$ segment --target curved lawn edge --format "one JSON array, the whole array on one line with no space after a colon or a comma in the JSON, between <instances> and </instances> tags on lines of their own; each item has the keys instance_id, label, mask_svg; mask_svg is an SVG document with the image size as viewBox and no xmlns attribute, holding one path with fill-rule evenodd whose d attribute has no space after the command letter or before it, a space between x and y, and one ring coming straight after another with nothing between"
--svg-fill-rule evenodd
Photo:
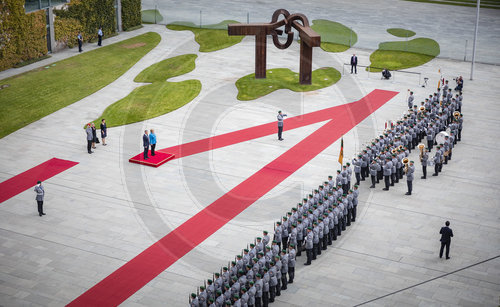
<instances>
[{"instance_id":1,"label":"curved lawn edge","mask_svg":"<svg viewBox=\"0 0 500 307\"><path fill-rule=\"evenodd\" d=\"M264 96L280 89L288 89L297 92L303 92L312 91L328 87L334 84L342 77L339 71L331 67L325 67L314 70L312 73L312 85L301 85L299 82L299 74L292 71L286 68L267 69L267 78L263 79L255 79L255 74L250 74L241 78L236 81L236 86L238 89L237 99L244 101L253 100Z\"/></svg>"},{"instance_id":2,"label":"curved lawn edge","mask_svg":"<svg viewBox=\"0 0 500 307\"><path fill-rule=\"evenodd\" d=\"M161 42L161 36L153 31L144 34L74 56L54 63L48 66L32 70L0 81L0 86L8 84L0 93L0 138L4 137L15 131L76 102L94 93L115 81Z\"/></svg>"}]
</instances>

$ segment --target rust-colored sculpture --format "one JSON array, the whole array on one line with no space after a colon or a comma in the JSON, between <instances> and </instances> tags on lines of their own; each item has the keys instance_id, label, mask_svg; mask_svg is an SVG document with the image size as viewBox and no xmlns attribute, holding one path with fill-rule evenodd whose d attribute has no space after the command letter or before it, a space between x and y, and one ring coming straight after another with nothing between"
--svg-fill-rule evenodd
<instances>
[{"instance_id":1,"label":"rust-colored sculpture","mask_svg":"<svg viewBox=\"0 0 500 307\"><path fill-rule=\"evenodd\" d=\"M255 35L256 39L255 66L255 78L266 78L266 53L267 35L271 35L275 46L280 49L285 49L289 47L293 41L294 34L291 27L298 30L301 44L300 49L300 84L311 84L312 62L312 47L320 46L320 35L310 28L308 20L306 16L302 14L290 14L286 9L279 9L274 12L271 23L245 24L228 24L228 35ZM285 34L287 34L287 41L283 44L279 41L278 36L284 32L278 28L285 25ZM278 21L279 15L284 15L284 19Z\"/></svg>"}]
</instances>

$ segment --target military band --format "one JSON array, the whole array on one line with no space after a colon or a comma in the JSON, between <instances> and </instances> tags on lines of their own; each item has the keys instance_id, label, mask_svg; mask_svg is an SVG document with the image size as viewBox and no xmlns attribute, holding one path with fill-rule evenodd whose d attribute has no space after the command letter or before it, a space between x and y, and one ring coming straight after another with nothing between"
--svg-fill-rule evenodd
<instances>
[{"instance_id":1,"label":"military band","mask_svg":"<svg viewBox=\"0 0 500 307\"><path fill-rule=\"evenodd\" d=\"M336 177L328 176L327 180L276 222L272 242L268 232L263 230L262 237L258 237L232 261L218 272L194 293L189 296L190 306L240 306L261 307L273 302L288 286L294 282L296 261L305 250L306 258L304 265L310 265L315 260L356 220L359 192L358 185L369 176L372 189L383 179L385 187L382 189L387 191L406 176L407 188L406 195L412 195L415 167L414 162L408 160L411 150L417 148L420 152L419 158L422 167L423 179L427 179L427 166L434 166L434 176L438 176L444 164L451 160L454 146L460 141L463 124L462 105L462 92L453 97L447 81L442 90L438 91L421 102L419 107L413 104L415 98L412 91L408 100L409 111L403 118L386 128L382 135L375 139L353 159L337 170ZM356 181L351 190L352 172ZM427 139L426 145L420 142ZM431 154L436 144L435 153Z\"/></svg>"}]
</instances>

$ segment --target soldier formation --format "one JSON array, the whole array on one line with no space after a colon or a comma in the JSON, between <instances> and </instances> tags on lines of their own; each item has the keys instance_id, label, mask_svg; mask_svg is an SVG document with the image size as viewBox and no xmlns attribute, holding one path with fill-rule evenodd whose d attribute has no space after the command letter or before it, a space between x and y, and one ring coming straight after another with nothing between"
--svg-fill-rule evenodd
<instances>
[{"instance_id":1,"label":"soldier formation","mask_svg":"<svg viewBox=\"0 0 500 307\"><path fill-rule=\"evenodd\" d=\"M384 190L388 191L390 186L394 186L406 173L408 189L407 195L411 195L415 169L413 161L409 161L408 155L417 147L420 151L420 159L423 175L421 179L427 179L427 165L434 165L434 172L433 176L437 176L442 169L443 164L447 164L448 160L451 160L453 148L461 138L463 119L461 112L462 104L462 92L457 93L453 98L452 90L446 81L442 91L438 87L438 91L421 102L421 106L413 105L405 116L385 129L383 134L372 140L371 144L364 149L352 160L357 185L370 176L371 182L371 189L383 179L385 184ZM439 145L436 141L436 137L441 131L447 131L441 141ZM434 156L429 161L429 155L435 145L437 145ZM408 99L408 105L413 104L413 91ZM423 139L427 139L427 147L423 143L419 144Z\"/></svg>"},{"instance_id":2,"label":"soldier formation","mask_svg":"<svg viewBox=\"0 0 500 307\"><path fill-rule=\"evenodd\" d=\"M276 223L272 242L268 231L263 231L262 236L257 238L239 255L228 266L213 274L213 279L208 279L204 286L199 287L198 293L190 294L190 306L196 307L233 306L255 307L266 306L274 301L276 296L280 296L282 290L286 290L288 284L294 282L296 258L301 256L303 251L307 252L305 265L309 265L331 245L351 223L355 221L358 202L359 189L357 185L350 189L350 174L346 166L341 173L343 177L342 182L335 182L332 176L288 212Z\"/></svg>"},{"instance_id":3,"label":"soldier formation","mask_svg":"<svg viewBox=\"0 0 500 307\"><path fill-rule=\"evenodd\" d=\"M306 255L305 265L310 265L356 219L359 191L358 184L370 176L372 189L381 180L385 181L385 190L397 183L406 173L408 188L407 195L411 195L415 169L413 161L407 159L412 150L419 147L423 173L422 179L426 179L426 168L429 163L435 164L435 177L451 157L454 145L461 140L463 117L461 113L462 99L462 92L453 97L446 81L441 98L441 89L422 102L420 108L413 104L414 96L412 91L408 100L408 105L412 104L408 114L400 120L386 128L384 132L352 160L356 182L351 190L351 179L353 171L349 162L341 167L334 180L332 176L288 212L275 226L273 240L266 231L231 261L198 289L198 294L192 293L189 300L191 306L196 307L245 306L269 306L294 279L296 259L305 251ZM437 145L434 158L429 161L429 154L435 144L435 138L438 133L448 129L449 133L441 144ZM418 145L424 138L428 141L426 146Z\"/></svg>"}]
</instances>

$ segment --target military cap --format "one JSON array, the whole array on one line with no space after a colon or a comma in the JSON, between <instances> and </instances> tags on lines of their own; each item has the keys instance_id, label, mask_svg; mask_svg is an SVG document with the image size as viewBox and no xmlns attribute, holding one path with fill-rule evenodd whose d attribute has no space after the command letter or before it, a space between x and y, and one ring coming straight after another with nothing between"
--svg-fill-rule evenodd
<instances>
[{"instance_id":1,"label":"military cap","mask_svg":"<svg viewBox=\"0 0 500 307\"><path fill-rule=\"evenodd\" d=\"M205 290L206 289L205 286L200 286L200 288L199 286L200 290Z\"/></svg>"}]
</instances>

